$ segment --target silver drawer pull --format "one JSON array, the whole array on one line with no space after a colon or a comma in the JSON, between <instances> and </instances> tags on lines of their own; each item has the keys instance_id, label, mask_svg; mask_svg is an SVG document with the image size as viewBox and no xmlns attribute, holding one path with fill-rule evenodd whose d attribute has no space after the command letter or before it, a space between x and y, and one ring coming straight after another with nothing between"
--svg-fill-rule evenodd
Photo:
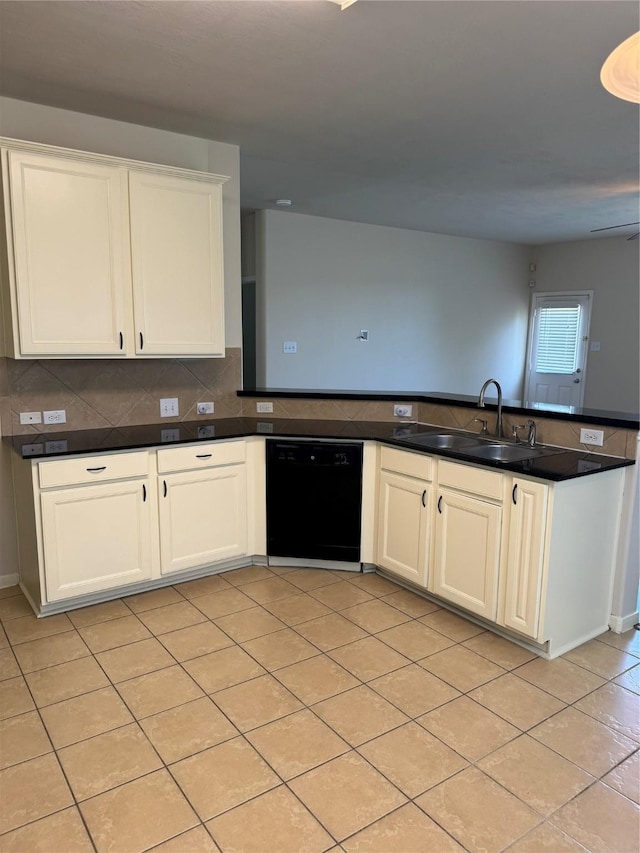
<instances>
[{"instance_id":1,"label":"silver drawer pull","mask_svg":"<svg viewBox=\"0 0 640 853\"><path fill-rule=\"evenodd\" d=\"M212 457L212 454L210 453L208 454L202 454L196 455L196 458L201 459L207 459Z\"/></svg>"},{"instance_id":2,"label":"silver drawer pull","mask_svg":"<svg viewBox=\"0 0 640 853\"><path fill-rule=\"evenodd\" d=\"M90 473L98 473L103 471L106 470L106 466L100 466L102 467L89 468L85 469Z\"/></svg>"}]
</instances>

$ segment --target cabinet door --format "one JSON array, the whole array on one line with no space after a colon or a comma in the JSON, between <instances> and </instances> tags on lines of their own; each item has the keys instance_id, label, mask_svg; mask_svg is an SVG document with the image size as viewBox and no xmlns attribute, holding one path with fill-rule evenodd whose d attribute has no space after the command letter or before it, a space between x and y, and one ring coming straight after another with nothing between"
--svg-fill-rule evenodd
<instances>
[{"instance_id":1,"label":"cabinet door","mask_svg":"<svg viewBox=\"0 0 640 853\"><path fill-rule=\"evenodd\" d=\"M224 356L224 331L221 185L190 179L133 171L129 174L134 315L136 335L136 353L144 355L179 355Z\"/></svg>"},{"instance_id":2,"label":"cabinet door","mask_svg":"<svg viewBox=\"0 0 640 853\"><path fill-rule=\"evenodd\" d=\"M126 173L119 168L64 158L10 151L8 159L15 283L14 306L18 318L19 356L124 355L125 292L130 288L126 234Z\"/></svg>"},{"instance_id":3,"label":"cabinet door","mask_svg":"<svg viewBox=\"0 0 640 853\"><path fill-rule=\"evenodd\" d=\"M442 489L438 498L436 517L435 542L434 593L488 619L495 620L497 609L497 585L499 564L501 517L503 508L474 497Z\"/></svg>"},{"instance_id":4,"label":"cabinet door","mask_svg":"<svg viewBox=\"0 0 640 853\"><path fill-rule=\"evenodd\" d=\"M377 562L381 567L426 588L428 563L427 554L428 522L432 489L431 485L423 481L400 474L382 470L380 474L378 551Z\"/></svg>"},{"instance_id":5,"label":"cabinet door","mask_svg":"<svg viewBox=\"0 0 640 853\"><path fill-rule=\"evenodd\" d=\"M232 465L224 467L170 474L160 479L159 498L161 573L169 573L205 565L247 554L247 501L245 465Z\"/></svg>"},{"instance_id":6,"label":"cabinet door","mask_svg":"<svg viewBox=\"0 0 640 853\"><path fill-rule=\"evenodd\" d=\"M543 567L548 488L545 484L514 478L511 500L507 560L505 575L505 606L504 625L535 639L538 635Z\"/></svg>"},{"instance_id":7,"label":"cabinet door","mask_svg":"<svg viewBox=\"0 0 640 853\"><path fill-rule=\"evenodd\" d=\"M46 599L50 602L148 580L151 576L151 514L147 482L136 480L48 491L41 494L44 565L46 581Z\"/></svg>"}]
</instances>

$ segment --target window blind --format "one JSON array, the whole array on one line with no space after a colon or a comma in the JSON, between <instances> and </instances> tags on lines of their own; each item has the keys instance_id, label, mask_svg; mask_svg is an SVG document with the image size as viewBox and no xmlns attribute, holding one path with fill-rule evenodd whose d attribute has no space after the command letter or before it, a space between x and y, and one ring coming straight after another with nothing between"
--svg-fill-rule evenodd
<instances>
[{"instance_id":1,"label":"window blind","mask_svg":"<svg viewBox=\"0 0 640 853\"><path fill-rule=\"evenodd\" d=\"M581 305L576 305L568 307L548 306L539 308L540 313L539 322L538 343L536 355L536 371L540 373L569 374L574 372L577 365L578 343Z\"/></svg>"}]
</instances>

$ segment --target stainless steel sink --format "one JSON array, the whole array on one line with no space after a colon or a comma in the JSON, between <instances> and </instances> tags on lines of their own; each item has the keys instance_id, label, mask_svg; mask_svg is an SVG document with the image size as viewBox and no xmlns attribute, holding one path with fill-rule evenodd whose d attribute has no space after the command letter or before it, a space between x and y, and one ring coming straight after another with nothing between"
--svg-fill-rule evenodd
<instances>
[{"instance_id":1,"label":"stainless steel sink","mask_svg":"<svg viewBox=\"0 0 640 853\"><path fill-rule=\"evenodd\" d=\"M551 449L540 447L531 447L526 444L513 444L483 436L450 432L427 432L404 437L400 440L408 446L424 449L458 451L461 455L494 462L517 462L558 453L558 449Z\"/></svg>"},{"instance_id":2,"label":"stainless steel sink","mask_svg":"<svg viewBox=\"0 0 640 853\"><path fill-rule=\"evenodd\" d=\"M416 446L434 449L442 449L463 450L467 448L477 446L480 440L472 436L465 436L453 433L424 433L406 437L403 441L412 446Z\"/></svg>"},{"instance_id":3,"label":"stainless steel sink","mask_svg":"<svg viewBox=\"0 0 640 853\"><path fill-rule=\"evenodd\" d=\"M500 462L516 462L548 455L552 455L556 451L543 448L533 448L527 445L511 445L499 443L493 443L483 442L464 450L465 454L472 456L477 458Z\"/></svg>"}]
</instances>

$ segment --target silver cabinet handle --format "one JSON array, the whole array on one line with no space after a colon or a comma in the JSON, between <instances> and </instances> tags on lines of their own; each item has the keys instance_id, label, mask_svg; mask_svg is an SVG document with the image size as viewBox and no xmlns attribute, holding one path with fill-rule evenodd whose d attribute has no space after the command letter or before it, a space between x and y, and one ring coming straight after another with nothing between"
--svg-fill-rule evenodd
<instances>
[{"instance_id":1,"label":"silver cabinet handle","mask_svg":"<svg viewBox=\"0 0 640 853\"><path fill-rule=\"evenodd\" d=\"M89 468L85 469L90 473L98 473L103 471L106 470L106 466L100 466L102 467Z\"/></svg>"}]
</instances>

